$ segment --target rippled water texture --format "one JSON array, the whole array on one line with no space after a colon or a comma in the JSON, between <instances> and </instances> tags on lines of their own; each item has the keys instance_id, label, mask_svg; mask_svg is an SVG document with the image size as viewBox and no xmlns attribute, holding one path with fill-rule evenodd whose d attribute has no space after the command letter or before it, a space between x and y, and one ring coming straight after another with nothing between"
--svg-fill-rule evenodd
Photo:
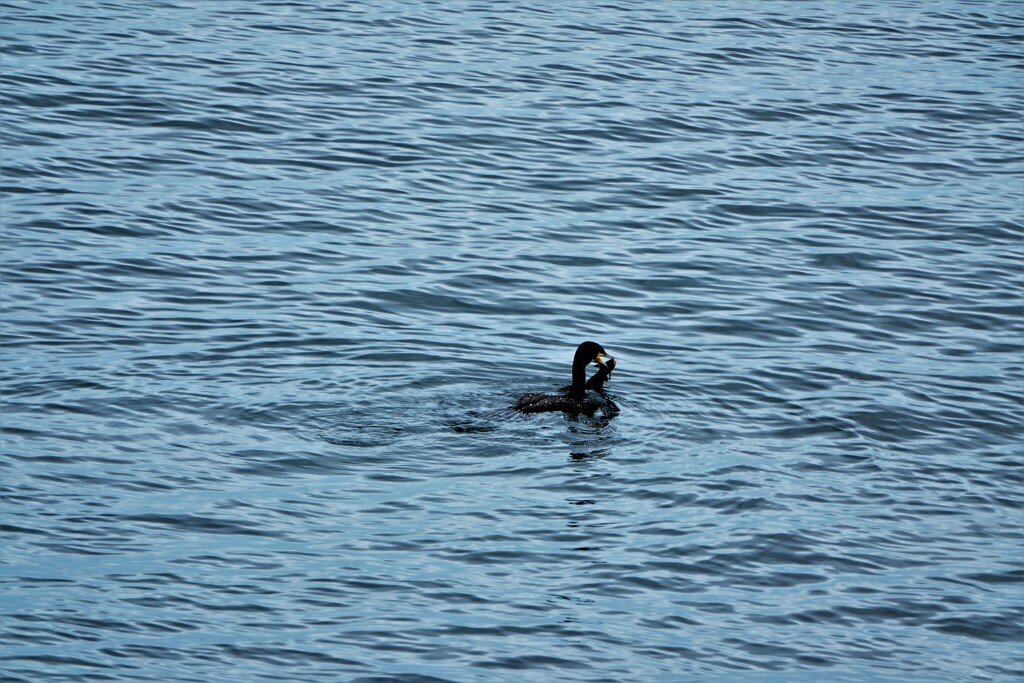
<instances>
[{"instance_id":1,"label":"rippled water texture","mask_svg":"<svg viewBox=\"0 0 1024 683\"><path fill-rule=\"evenodd\" d=\"M323 682L992 681L1022 679L1022 329L1021 4L1017 2L547 2L19 1L3 3L3 482L2 623L5 681L308 681ZM504 413L517 394L566 385L574 346L585 338L600 341L620 362L608 388L622 412L602 419Z\"/></svg>"}]
</instances>

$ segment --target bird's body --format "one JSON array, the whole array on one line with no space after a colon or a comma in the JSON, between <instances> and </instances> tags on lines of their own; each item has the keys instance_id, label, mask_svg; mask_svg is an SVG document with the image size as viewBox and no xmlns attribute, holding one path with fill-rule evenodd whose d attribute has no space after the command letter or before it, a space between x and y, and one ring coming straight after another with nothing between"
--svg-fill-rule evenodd
<instances>
[{"instance_id":1,"label":"bird's body","mask_svg":"<svg viewBox=\"0 0 1024 683\"><path fill-rule=\"evenodd\" d=\"M603 387L615 365L615 360L606 355L603 348L597 343L588 341L580 344L574 357L572 373L572 384L560 394L529 393L520 397L513 406L515 410L525 413L552 412L558 411L573 414L593 414L598 408L611 403L603 394ZM600 365L599 370L588 381L586 377L586 366L593 362ZM593 392L592 396L587 392Z\"/></svg>"},{"instance_id":2,"label":"bird's body","mask_svg":"<svg viewBox=\"0 0 1024 683\"><path fill-rule=\"evenodd\" d=\"M583 412L582 401L565 395L555 395L539 393L529 393L520 397L513 406L515 410L526 413L549 412L559 411L575 413Z\"/></svg>"}]
</instances>

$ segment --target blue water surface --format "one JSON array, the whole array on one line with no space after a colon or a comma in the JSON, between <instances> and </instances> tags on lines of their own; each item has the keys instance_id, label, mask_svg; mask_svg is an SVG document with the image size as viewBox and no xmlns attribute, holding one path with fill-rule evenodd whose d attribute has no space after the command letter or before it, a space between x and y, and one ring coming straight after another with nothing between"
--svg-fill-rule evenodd
<instances>
[{"instance_id":1,"label":"blue water surface","mask_svg":"<svg viewBox=\"0 0 1024 683\"><path fill-rule=\"evenodd\" d=\"M2 644L4 681L360 682L997 681L1024 680L1021 441L1024 352L1022 345L1022 5L1015 1L736 2L325 2L282 0L3 1L2 412ZM608 388L618 415L509 414L516 395L564 386L575 346L594 338L619 360Z\"/></svg>"}]
</instances>

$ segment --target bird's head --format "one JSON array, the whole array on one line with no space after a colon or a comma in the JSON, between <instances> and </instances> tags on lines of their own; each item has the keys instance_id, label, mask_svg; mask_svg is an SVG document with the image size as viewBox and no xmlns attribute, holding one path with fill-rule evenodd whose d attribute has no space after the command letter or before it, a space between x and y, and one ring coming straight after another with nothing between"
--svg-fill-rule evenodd
<instances>
[{"instance_id":1,"label":"bird's head","mask_svg":"<svg viewBox=\"0 0 1024 683\"><path fill-rule=\"evenodd\" d=\"M574 365L581 364L585 366L591 363L595 363L603 367L607 367L608 362L613 360L605 351L601 345L592 341L585 341L579 345L575 354L574 361Z\"/></svg>"}]
</instances>

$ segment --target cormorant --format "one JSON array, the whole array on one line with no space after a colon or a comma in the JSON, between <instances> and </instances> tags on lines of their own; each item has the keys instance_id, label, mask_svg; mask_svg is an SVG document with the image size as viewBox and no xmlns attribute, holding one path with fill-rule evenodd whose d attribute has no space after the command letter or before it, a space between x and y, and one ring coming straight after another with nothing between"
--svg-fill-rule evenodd
<instances>
[{"instance_id":1,"label":"cormorant","mask_svg":"<svg viewBox=\"0 0 1024 683\"><path fill-rule=\"evenodd\" d=\"M572 368L572 383L562 395L535 393L529 393L522 396L514 403L513 409L526 413L561 411L573 414L592 414L602 405L601 401L587 399L587 390L603 393L603 387L615 365L615 359L608 356L600 344L592 341L585 341L578 346L574 358ZM600 365L599 370L588 381L586 377L586 368L591 362Z\"/></svg>"}]
</instances>

